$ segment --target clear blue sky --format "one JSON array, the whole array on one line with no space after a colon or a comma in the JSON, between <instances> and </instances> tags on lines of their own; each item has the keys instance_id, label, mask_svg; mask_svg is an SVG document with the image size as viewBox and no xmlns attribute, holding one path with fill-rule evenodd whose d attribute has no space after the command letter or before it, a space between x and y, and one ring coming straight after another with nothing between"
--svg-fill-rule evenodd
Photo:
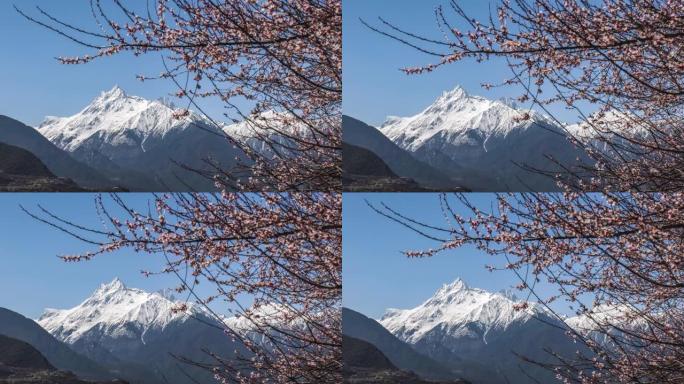
<instances>
[{"instance_id":1,"label":"clear blue sky","mask_svg":"<svg viewBox=\"0 0 684 384\"><path fill-rule=\"evenodd\" d=\"M437 195L429 193L394 193L384 194L344 193L343 205L343 305L374 318L379 318L387 308L413 308L432 296L441 286L461 277L469 286L495 292L515 286L519 281L511 271L487 271L485 265L505 266L505 260L484 254L470 246L439 254L431 258L409 259L400 252L408 250L422 250L436 247L436 242L427 239L371 210L366 204L366 200L377 205L382 202L409 217L437 225L444 225L444 218L440 209ZM469 196L474 203L484 209L490 205L494 195L473 193ZM565 303L558 301L553 308L562 313L573 314ZM539 287L542 294L555 292L549 285ZM457 204L452 207L461 213L465 213ZM521 298L525 297L524 292L515 292Z\"/></svg>"},{"instance_id":2,"label":"clear blue sky","mask_svg":"<svg viewBox=\"0 0 684 384\"><path fill-rule=\"evenodd\" d=\"M141 74L156 76L164 69L158 52L137 58L127 53L95 61L91 64L70 66L59 64L55 58L61 56L76 56L92 52L57 34L25 19L13 9L14 4L32 16L42 17L34 7L39 6L51 14L75 25L93 29L94 24L88 0L1 0L0 5L0 44L3 53L0 62L0 113L34 126L39 124L45 116L68 116L77 113L102 91L108 90L117 84L130 94L155 99L175 93L174 86L169 79L141 82L135 76ZM213 117L219 117L224 111L216 101L204 101L205 106ZM135 0L124 0L123 3L139 7L146 3ZM103 4L111 7L111 1L105 0ZM177 105L185 105L178 101Z\"/></svg>"},{"instance_id":3,"label":"clear blue sky","mask_svg":"<svg viewBox=\"0 0 684 384\"><path fill-rule=\"evenodd\" d=\"M85 299L102 283L106 283L118 277L129 287L140 288L151 292L166 288L177 287L178 281L175 276L167 275L142 276L141 270L159 271L164 260L162 255L136 254L128 249L104 255L90 261L77 263L64 263L57 255L77 254L94 248L70 236L33 219L19 209L21 205L34 211L39 204L56 214L80 224L97 228L101 226L96 214L93 194L57 194L25 193L21 194L0 193L0 291L0 306L16 311L28 317L37 318L46 307L62 309L76 306ZM137 209L144 209L152 196L148 194L126 193L123 200ZM213 309L225 311L226 307L216 303ZM211 292L206 283L199 292Z\"/></svg>"},{"instance_id":4,"label":"clear blue sky","mask_svg":"<svg viewBox=\"0 0 684 384\"><path fill-rule=\"evenodd\" d=\"M484 82L498 83L510 77L511 73L502 58L482 63L471 60L454 63L428 74L409 76L398 70L402 68L418 66L435 62L435 57L429 56L379 34L362 25L359 18L377 26L379 16L406 30L439 40L443 39L435 21L434 10L439 4L449 8L448 0L343 0L344 11L343 28L344 113L373 125L380 125L388 115L409 116L422 111L446 90L450 90L459 84L471 94L496 99L503 97L518 97L521 93L521 89L509 87L486 90L479 85ZM470 15L477 18L487 17L489 4L496 4L495 0L459 0ZM560 106L552 106L552 113L563 122L575 122L577 113ZM461 22L455 24L465 29Z\"/></svg>"}]
</instances>

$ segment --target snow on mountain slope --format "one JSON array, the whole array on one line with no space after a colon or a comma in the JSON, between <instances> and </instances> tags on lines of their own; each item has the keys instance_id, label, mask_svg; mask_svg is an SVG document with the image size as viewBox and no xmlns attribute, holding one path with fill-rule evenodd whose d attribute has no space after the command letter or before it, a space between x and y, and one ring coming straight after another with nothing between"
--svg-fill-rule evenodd
<instances>
[{"instance_id":1,"label":"snow on mountain slope","mask_svg":"<svg viewBox=\"0 0 684 384\"><path fill-rule=\"evenodd\" d=\"M90 331L98 328L113 337L122 336L131 336L130 329L121 326L127 323L139 324L140 336L143 343L145 333L153 329L162 330L174 321L186 321L191 315L205 313L200 307L190 304L187 312L181 312L177 313L172 310L179 304L171 300L162 293L149 293L139 289L127 288L118 278L109 283L101 285L89 298L74 308L65 310L47 309L37 322L49 332L66 343L73 344Z\"/></svg>"},{"instance_id":2,"label":"snow on mountain slope","mask_svg":"<svg viewBox=\"0 0 684 384\"><path fill-rule=\"evenodd\" d=\"M251 116L247 119L236 123L228 124L224 124L222 128L224 133L257 153L266 157L273 157L276 150L279 156L287 156L292 153L292 148L297 148L301 146L296 140L310 140L313 134L312 130L292 115L277 112L270 110ZM324 129L322 131L315 134L319 136L325 136Z\"/></svg>"},{"instance_id":3,"label":"snow on mountain slope","mask_svg":"<svg viewBox=\"0 0 684 384\"><path fill-rule=\"evenodd\" d=\"M286 143L286 139L282 135L278 135L275 131L280 124L277 121L282 117L273 111L268 111L256 116L250 117L251 121L242 121L230 124L224 124L222 128L223 132L247 147L262 155L268 156L272 156L272 149L262 138L273 140L277 143ZM283 130L283 133L288 134L290 130Z\"/></svg>"},{"instance_id":4,"label":"snow on mountain slope","mask_svg":"<svg viewBox=\"0 0 684 384\"><path fill-rule=\"evenodd\" d=\"M469 323L481 324L484 338L482 342L486 343L486 335L490 329L506 330L510 325L516 322L529 320L536 315L546 313L546 309L535 303L529 303L529 307L524 310L515 310L514 306L518 301L513 295L506 293L491 293L481 289L469 288L463 280L458 279L452 283L445 285L435 293L432 297L416 308L406 310L394 309L389 309L379 322L391 332L406 342L415 343L436 327L447 327L453 329ZM467 328L455 332L467 332Z\"/></svg>"},{"instance_id":5,"label":"snow on mountain slope","mask_svg":"<svg viewBox=\"0 0 684 384\"><path fill-rule=\"evenodd\" d=\"M527 112L516 109L516 104L506 100L497 101L489 100L483 97L469 95L462 87L456 87L453 91L444 92L435 102L422 112L412 117L388 117L387 121L379 128L386 136L403 148L413 152L417 150L437 134L446 134L453 144L464 143L469 141L468 131L479 131L484 138L483 144L486 151L486 139L492 136L499 136L504 137L514 130L528 128L535 121L550 122L550 119L533 111L531 112L532 120L520 121Z\"/></svg>"},{"instance_id":6,"label":"snow on mountain slope","mask_svg":"<svg viewBox=\"0 0 684 384\"><path fill-rule=\"evenodd\" d=\"M595 329L601 324L609 322L613 319L618 319L623 317L631 311L627 307L608 306L600 306L592 309L590 312L565 319L565 322L572 328L582 333L593 331Z\"/></svg>"},{"instance_id":7,"label":"snow on mountain slope","mask_svg":"<svg viewBox=\"0 0 684 384\"><path fill-rule=\"evenodd\" d=\"M643 122L638 116L628 113L622 112L615 110L611 110L604 112L598 112L591 115L584 121L566 126L565 130L574 137L586 144L592 144L596 149L603 150L610 150L610 146L605 141L619 143L623 146L630 146L628 138L640 138L647 137L649 133L648 125ZM667 127L664 123L660 128Z\"/></svg>"},{"instance_id":8,"label":"snow on mountain slope","mask_svg":"<svg viewBox=\"0 0 684 384\"><path fill-rule=\"evenodd\" d=\"M565 323L579 334L588 337L601 344L612 345L613 343L612 336L619 335L622 340L627 340L629 336L625 335L624 330L633 330L638 335L648 327L647 323L641 314L634 308L624 305L608 305L604 304L593 308L588 312L572 317L565 319Z\"/></svg>"},{"instance_id":9,"label":"snow on mountain slope","mask_svg":"<svg viewBox=\"0 0 684 384\"><path fill-rule=\"evenodd\" d=\"M109 283L103 284L88 298L76 307L64 310L54 309L47 309L37 322L50 333L66 343L73 344L92 332L105 333L110 338L131 337L131 328L125 324L135 324L140 336L141 342L145 343L145 334L149 332L162 332L173 323L184 322L194 317L202 317L206 320L215 317L204 306L191 302L183 302L176 300L173 290L168 289L151 293L139 289L126 287L122 281L117 278ZM287 310L280 306L272 304L249 309L262 327L281 325ZM243 316L225 316L217 320L239 333L246 335L258 326ZM178 312L179 304L187 306L186 310Z\"/></svg>"},{"instance_id":10,"label":"snow on mountain slope","mask_svg":"<svg viewBox=\"0 0 684 384\"><path fill-rule=\"evenodd\" d=\"M201 117L193 113L189 116L179 120L174 117L174 109L167 103L160 101L150 101L140 97L127 95L120 87L116 86L109 91L104 92L79 113L70 117L47 117L38 129L43 135L55 144L66 151L73 152L95 135L100 135L100 140L114 146L125 145L138 145L141 151L146 151L145 144L150 137L163 137L173 130L185 129L194 121L204 121Z\"/></svg>"}]
</instances>

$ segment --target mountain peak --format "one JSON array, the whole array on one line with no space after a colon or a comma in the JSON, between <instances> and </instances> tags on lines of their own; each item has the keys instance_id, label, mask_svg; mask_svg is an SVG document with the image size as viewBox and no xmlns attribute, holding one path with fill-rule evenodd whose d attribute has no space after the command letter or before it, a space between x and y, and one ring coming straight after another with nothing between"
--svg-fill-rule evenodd
<instances>
[{"instance_id":1,"label":"mountain peak","mask_svg":"<svg viewBox=\"0 0 684 384\"><path fill-rule=\"evenodd\" d=\"M503 289L499 291L499 294L508 299L512 301L516 302L520 300L515 290L509 288L507 289Z\"/></svg>"},{"instance_id":2,"label":"mountain peak","mask_svg":"<svg viewBox=\"0 0 684 384\"><path fill-rule=\"evenodd\" d=\"M101 293L111 292L115 292L122 291L127 289L124 283L117 277L115 277L111 282L103 284L98 288L97 292L103 292Z\"/></svg>"},{"instance_id":3,"label":"mountain peak","mask_svg":"<svg viewBox=\"0 0 684 384\"><path fill-rule=\"evenodd\" d=\"M445 284L438 290L436 295L447 293L460 292L469 290L468 285L460 278L458 278L451 283Z\"/></svg>"},{"instance_id":4,"label":"mountain peak","mask_svg":"<svg viewBox=\"0 0 684 384\"><path fill-rule=\"evenodd\" d=\"M483 99L483 98L476 96L472 96L467 93L465 89L457 85L454 89L448 91L444 91L441 95L426 111L430 111L434 113L447 113L461 110L468 105Z\"/></svg>"},{"instance_id":5,"label":"mountain peak","mask_svg":"<svg viewBox=\"0 0 684 384\"><path fill-rule=\"evenodd\" d=\"M438 98L438 101L443 101L460 100L465 99L470 97L466 90L459 85L457 85L454 89L442 92L444 93Z\"/></svg>"},{"instance_id":6,"label":"mountain peak","mask_svg":"<svg viewBox=\"0 0 684 384\"><path fill-rule=\"evenodd\" d=\"M435 294L424 304L431 307L440 307L446 305L457 305L457 304L468 300L474 297L479 297L487 292L475 288L471 288L460 278L458 278L450 283L444 285L434 293Z\"/></svg>"},{"instance_id":7,"label":"mountain peak","mask_svg":"<svg viewBox=\"0 0 684 384\"><path fill-rule=\"evenodd\" d=\"M498 101L507 106L513 109L520 109L520 107L516 98L510 97L503 97L498 100Z\"/></svg>"},{"instance_id":8,"label":"mountain peak","mask_svg":"<svg viewBox=\"0 0 684 384\"><path fill-rule=\"evenodd\" d=\"M162 297L170 301L175 302L177 301L176 292L176 290L171 288L165 288L160 290L159 290L155 293L157 293Z\"/></svg>"},{"instance_id":9,"label":"mountain peak","mask_svg":"<svg viewBox=\"0 0 684 384\"><path fill-rule=\"evenodd\" d=\"M101 96L99 96L103 99L116 99L128 97L124 90L117 85L115 85L111 90L102 92Z\"/></svg>"}]
</instances>

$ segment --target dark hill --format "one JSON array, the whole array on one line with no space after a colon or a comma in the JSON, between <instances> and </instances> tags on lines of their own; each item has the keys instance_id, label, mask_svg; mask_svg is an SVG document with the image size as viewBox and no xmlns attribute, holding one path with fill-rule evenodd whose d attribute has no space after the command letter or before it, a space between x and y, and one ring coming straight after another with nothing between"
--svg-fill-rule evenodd
<instances>
[{"instance_id":1,"label":"dark hill","mask_svg":"<svg viewBox=\"0 0 684 384\"><path fill-rule=\"evenodd\" d=\"M348 336L343 336L343 357L344 365L349 367L372 368L379 370L391 369L396 369L396 368L383 353L370 343Z\"/></svg>"},{"instance_id":2,"label":"dark hill","mask_svg":"<svg viewBox=\"0 0 684 384\"><path fill-rule=\"evenodd\" d=\"M24 149L32 153L56 176L71 179L80 186L85 188L101 190L110 190L117 187L111 181L97 171L78 161L43 137L37 130L9 117L0 115L0 142Z\"/></svg>"},{"instance_id":3,"label":"dark hill","mask_svg":"<svg viewBox=\"0 0 684 384\"><path fill-rule=\"evenodd\" d=\"M42 354L28 343L2 335L0 335L0 364L10 367L40 370L54 370L54 368Z\"/></svg>"},{"instance_id":4,"label":"dark hill","mask_svg":"<svg viewBox=\"0 0 684 384\"><path fill-rule=\"evenodd\" d=\"M343 373L344 383L352 384L469 384L463 380L453 381L428 381L423 379L411 372L404 371L397 369L381 351L370 343L343 334Z\"/></svg>"},{"instance_id":5,"label":"dark hill","mask_svg":"<svg viewBox=\"0 0 684 384\"><path fill-rule=\"evenodd\" d=\"M11 145L0 142L0 191L19 192L77 192L85 190L69 179L56 177L43 163L43 162L30 152L24 149Z\"/></svg>"},{"instance_id":6,"label":"dark hill","mask_svg":"<svg viewBox=\"0 0 684 384\"><path fill-rule=\"evenodd\" d=\"M383 161L396 175L414 180L428 189L443 189L454 190L460 187L444 173L417 159L411 154L398 146L377 129L359 120L343 115L342 125L343 131L343 142L370 151ZM346 166L353 164L344 162L342 170L347 171ZM345 160L347 156L345 152L344 156Z\"/></svg>"},{"instance_id":7,"label":"dark hill","mask_svg":"<svg viewBox=\"0 0 684 384\"><path fill-rule=\"evenodd\" d=\"M371 151L367 149L346 143L343 143L343 185L345 191L354 192L380 192L384 191L395 192L422 192L427 190L412 179L405 177L397 176L392 170L381 158Z\"/></svg>"},{"instance_id":8,"label":"dark hill","mask_svg":"<svg viewBox=\"0 0 684 384\"><path fill-rule=\"evenodd\" d=\"M346 143L343 143L343 168L344 172L357 175L383 177L398 177L382 159L370 150Z\"/></svg>"},{"instance_id":9,"label":"dark hill","mask_svg":"<svg viewBox=\"0 0 684 384\"><path fill-rule=\"evenodd\" d=\"M55 369L41 353L31 345L25 342L6 336L0 335L0 383L23 384L128 384L122 381L111 381L104 383L100 382L84 381L80 379L71 372L66 372Z\"/></svg>"},{"instance_id":10,"label":"dark hill","mask_svg":"<svg viewBox=\"0 0 684 384\"><path fill-rule=\"evenodd\" d=\"M61 370L70 371L75 373L80 377L104 380L113 378L109 372L97 364L85 357L73 351L67 346L55 338L34 321L8 309L0 308L0 334L25 342L36 348L52 365Z\"/></svg>"},{"instance_id":11,"label":"dark hill","mask_svg":"<svg viewBox=\"0 0 684 384\"><path fill-rule=\"evenodd\" d=\"M0 142L0 172L20 175L44 177L56 177L37 157L27 150Z\"/></svg>"},{"instance_id":12,"label":"dark hill","mask_svg":"<svg viewBox=\"0 0 684 384\"><path fill-rule=\"evenodd\" d=\"M403 370L408 370L427 378L440 379L450 379L458 376L457 374L431 358L417 352L410 346L397 338L376 321L367 317L362 314L347 308L343 308L342 317L342 322L343 334L370 343L385 355L390 360L392 364Z\"/></svg>"}]
</instances>

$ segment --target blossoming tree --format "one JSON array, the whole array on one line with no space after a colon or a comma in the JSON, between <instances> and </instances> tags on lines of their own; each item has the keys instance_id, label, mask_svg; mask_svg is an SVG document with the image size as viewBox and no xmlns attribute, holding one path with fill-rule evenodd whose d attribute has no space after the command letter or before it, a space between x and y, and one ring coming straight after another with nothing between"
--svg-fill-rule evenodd
<instances>
[{"instance_id":1,"label":"blossoming tree","mask_svg":"<svg viewBox=\"0 0 684 384\"><path fill-rule=\"evenodd\" d=\"M177 96L187 101L187 108L176 112L180 118L192 108L210 118L220 130L221 124L204 114L200 100L204 98L214 98L226 107L226 117L247 123L252 137L259 139L258 144L251 144L239 138L226 137L227 143L240 147L248 156L248 160L235 169L215 169L216 181L233 189L254 190L295 190L334 191L339 189L341 172L341 38L341 0L158 0L147 5L119 0L90 0L90 6L98 28L91 30L66 22L39 8L37 16L16 8L23 16L79 44L91 52L78 57L63 57L58 60L65 64L82 64L126 52L136 55L163 54L165 70L159 75L139 74L141 80L160 78L173 81L178 89ZM246 100L254 106L246 112L236 106L236 100ZM248 180L235 180L247 171L252 177Z\"/></svg>"},{"instance_id":2,"label":"blossoming tree","mask_svg":"<svg viewBox=\"0 0 684 384\"><path fill-rule=\"evenodd\" d=\"M562 358L560 364L551 367L567 382L679 383L684 376L684 269L683 250L684 206L684 54L684 2L680 0L500 0L490 18L481 21L469 16L457 0L435 10L436 20L445 37L441 41L418 35L382 19L369 28L436 58L433 62L417 68L405 68L407 74L422 74L464 59L483 61L502 56L509 64L512 76L496 86L518 86L525 90L519 99L545 111L550 104L562 103L584 116L583 131L568 131L571 140L583 147L596 163L586 165L584 172L557 176L564 194L499 194L497 206L487 209L475 206L466 195L457 195L455 200L445 195L439 200L449 223L442 226L406 217L390 206L374 207L379 212L438 242L436 249L406 253L413 257L427 257L469 244L507 261L497 267L515 271L522 281L519 288L537 295L536 284L542 280L558 287L558 295L536 298L546 306L557 300L568 300L584 321L584 329L568 327L567 332L592 353ZM589 117L581 108L588 103L598 106L598 112ZM454 203L466 208L467 215L456 214Z\"/></svg>"},{"instance_id":3,"label":"blossoming tree","mask_svg":"<svg viewBox=\"0 0 684 384\"><path fill-rule=\"evenodd\" d=\"M227 336L247 346L248 352L234 357L216 355L208 351L213 364L184 361L213 371L219 383L341 383L341 197L336 194L314 193L225 193L221 195L201 194L160 195L155 198L155 206L146 211L138 211L126 204L125 195L113 195L108 199L98 196L95 203L105 228L89 228L56 216L46 210L27 213L94 246L93 252L62 257L67 262L85 261L124 248L160 257L166 262L163 270L144 272L174 274L181 282L177 289L210 311ZM225 321L225 312L217 310L230 304L240 326ZM202 296L196 288L199 284L210 286L201 292L213 292L208 296ZM249 307L244 304L247 296L250 303ZM184 304L175 309L185 311Z\"/></svg>"},{"instance_id":4,"label":"blossoming tree","mask_svg":"<svg viewBox=\"0 0 684 384\"><path fill-rule=\"evenodd\" d=\"M162 53L164 70L159 76L139 75L140 80L164 79L177 85L177 96L187 101L187 107L176 112L182 118L191 108L205 116L220 132L223 125L202 111L202 98L216 99L226 107L225 117L245 123L256 142L226 136L227 143L240 147L250 160L233 169L214 168L212 175L221 193L155 196L156 208L141 213L127 206L123 195L111 197L126 217L120 217L108 210L101 198L96 203L107 230L87 228L44 211L34 216L98 247L93 253L63 258L67 261L84 261L125 247L165 257L166 268L160 272L177 274L182 283L178 290L189 291L200 304L223 301L241 307L238 313L246 329L234 329L215 316L228 336L242 341L250 353L234 358L212 355L216 363L203 368L211 369L221 383L337 383L341 381L341 197L335 193L341 186L341 0L158 0L146 3L120 0L90 0L90 7L98 27L91 30L66 22L38 8L34 14L18 8L23 16L75 42L90 51L82 56L59 58L63 64L80 65L127 52L137 56ZM199 283L212 285L216 293L209 297L196 296L194 288ZM242 307L244 294L253 298L253 305ZM250 110L239 110L238 100L251 104ZM281 194L262 191L289 191Z\"/></svg>"},{"instance_id":5,"label":"blossoming tree","mask_svg":"<svg viewBox=\"0 0 684 384\"><path fill-rule=\"evenodd\" d=\"M495 57L506 59L512 75L495 86L517 86L524 90L518 100L546 110L549 105L559 103L575 110L584 118L584 132L568 132L574 142L586 149L597 163L586 165L590 180L581 180L580 188L596 190L607 187L616 190L635 189L653 191L681 190L684 183L684 128L683 121L684 87L684 3L680 0L657 1L645 0L574 0L566 1L544 0L496 0L497 8L487 20L478 20L468 15L459 1L451 0L448 8L438 7L434 14L445 39L437 40L418 35L382 19L378 25L366 24L372 29L435 58L432 62L423 66L403 69L407 74L419 74L432 71L455 62L470 59L483 62ZM589 117L582 108L582 101L596 105L600 110ZM580 171L573 179L584 179L585 173ZM495 85L484 83L486 89Z\"/></svg>"},{"instance_id":6,"label":"blossoming tree","mask_svg":"<svg viewBox=\"0 0 684 384\"><path fill-rule=\"evenodd\" d=\"M567 327L568 334L591 352L570 356L558 356L559 363L547 368L554 369L566 382L595 383L617 382L632 383L673 383L681 381L684 374L682 359L684 352L684 241L684 195L680 192L672 193L629 193L501 194L491 208L473 204L466 194L441 195L440 200L445 219L445 224L427 223L405 216L393 208L386 206L374 207L378 212L437 242L433 249L405 252L409 257L428 257L457 248L470 245L503 261L493 263L491 270L510 269L521 279L518 289L529 292L552 312L552 303L563 300L575 310L581 322ZM556 293L542 296L535 287L542 282L556 286ZM520 310L525 308L524 302L519 304ZM559 313L559 320L566 320Z\"/></svg>"}]
</instances>

